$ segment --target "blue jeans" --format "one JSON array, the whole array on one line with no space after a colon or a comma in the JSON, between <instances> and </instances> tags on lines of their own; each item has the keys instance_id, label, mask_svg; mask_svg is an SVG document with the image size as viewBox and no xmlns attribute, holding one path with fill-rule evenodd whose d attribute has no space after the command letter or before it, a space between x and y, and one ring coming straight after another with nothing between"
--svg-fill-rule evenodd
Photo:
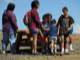
<instances>
[{"instance_id":1,"label":"blue jeans","mask_svg":"<svg viewBox=\"0 0 80 60\"><path fill-rule=\"evenodd\" d=\"M10 41L10 45L11 47L9 48L13 48L13 46L16 41L16 37L12 28L10 28L10 32L3 32L3 36L2 45L2 50L6 50L8 44Z\"/></svg>"}]
</instances>

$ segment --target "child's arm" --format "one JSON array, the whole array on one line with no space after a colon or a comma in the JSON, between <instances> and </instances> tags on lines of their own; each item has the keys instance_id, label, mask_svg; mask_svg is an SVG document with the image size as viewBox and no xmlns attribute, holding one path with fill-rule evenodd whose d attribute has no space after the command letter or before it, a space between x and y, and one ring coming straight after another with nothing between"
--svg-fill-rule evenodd
<instances>
[{"instance_id":1,"label":"child's arm","mask_svg":"<svg viewBox=\"0 0 80 60\"><path fill-rule=\"evenodd\" d=\"M59 35L60 26L59 24L58 29L57 35Z\"/></svg>"},{"instance_id":2,"label":"child's arm","mask_svg":"<svg viewBox=\"0 0 80 60\"><path fill-rule=\"evenodd\" d=\"M68 29L68 31L72 29L73 28L73 24L71 24L71 25Z\"/></svg>"},{"instance_id":3,"label":"child's arm","mask_svg":"<svg viewBox=\"0 0 80 60\"><path fill-rule=\"evenodd\" d=\"M43 34L41 30L39 30L41 36L43 37Z\"/></svg>"},{"instance_id":4,"label":"child's arm","mask_svg":"<svg viewBox=\"0 0 80 60\"><path fill-rule=\"evenodd\" d=\"M47 28L44 24L43 29L44 30L49 31L50 30L48 26Z\"/></svg>"}]
</instances>

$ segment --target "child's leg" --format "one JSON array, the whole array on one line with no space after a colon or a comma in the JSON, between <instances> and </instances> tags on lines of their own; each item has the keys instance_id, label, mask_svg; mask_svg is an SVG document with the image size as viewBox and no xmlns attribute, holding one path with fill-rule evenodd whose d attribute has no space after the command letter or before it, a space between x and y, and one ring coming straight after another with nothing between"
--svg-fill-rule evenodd
<instances>
[{"instance_id":1,"label":"child's leg","mask_svg":"<svg viewBox=\"0 0 80 60\"><path fill-rule=\"evenodd\" d=\"M45 42L48 43L48 36L45 37Z\"/></svg>"},{"instance_id":2,"label":"child's leg","mask_svg":"<svg viewBox=\"0 0 80 60\"><path fill-rule=\"evenodd\" d=\"M64 36L61 36L61 54L64 54Z\"/></svg>"},{"instance_id":3,"label":"child's leg","mask_svg":"<svg viewBox=\"0 0 80 60\"><path fill-rule=\"evenodd\" d=\"M7 32L3 32L3 36L2 45L2 53L4 53L5 55L6 50L9 40L9 33Z\"/></svg>"},{"instance_id":4,"label":"child's leg","mask_svg":"<svg viewBox=\"0 0 80 60\"><path fill-rule=\"evenodd\" d=\"M65 53L69 53L69 37L64 37L66 38L65 49Z\"/></svg>"},{"instance_id":5,"label":"child's leg","mask_svg":"<svg viewBox=\"0 0 80 60\"><path fill-rule=\"evenodd\" d=\"M50 38L50 47L51 53L54 53L54 49L55 47L53 38Z\"/></svg>"},{"instance_id":6,"label":"child's leg","mask_svg":"<svg viewBox=\"0 0 80 60\"><path fill-rule=\"evenodd\" d=\"M54 41L52 40L50 45L51 53L54 53Z\"/></svg>"},{"instance_id":7,"label":"child's leg","mask_svg":"<svg viewBox=\"0 0 80 60\"><path fill-rule=\"evenodd\" d=\"M47 53L48 51L48 36L45 36L44 34L44 38L43 49L43 53Z\"/></svg>"},{"instance_id":8,"label":"child's leg","mask_svg":"<svg viewBox=\"0 0 80 60\"><path fill-rule=\"evenodd\" d=\"M55 53L57 53L57 37L55 37L54 43Z\"/></svg>"},{"instance_id":9,"label":"child's leg","mask_svg":"<svg viewBox=\"0 0 80 60\"><path fill-rule=\"evenodd\" d=\"M72 37L73 36L69 35L69 43L70 47L69 45L70 51L74 51L72 43L73 43Z\"/></svg>"},{"instance_id":10,"label":"child's leg","mask_svg":"<svg viewBox=\"0 0 80 60\"><path fill-rule=\"evenodd\" d=\"M58 36L57 39L57 46L58 52L61 52L62 45L61 44L61 36Z\"/></svg>"},{"instance_id":11,"label":"child's leg","mask_svg":"<svg viewBox=\"0 0 80 60\"><path fill-rule=\"evenodd\" d=\"M36 33L33 37L33 44L31 45L33 45L32 49L32 53L37 53L37 35Z\"/></svg>"},{"instance_id":12,"label":"child's leg","mask_svg":"<svg viewBox=\"0 0 80 60\"><path fill-rule=\"evenodd\" d=\"M74 51L72 43L73 43L72 37L73 27L69 32L69 41L70 47L69 45L70 51Z\"/></svg>"},{"instance_id":13,"label":"child's leg","mask_svg":"<svg viewBox=\"0 0 80 60\"><path fill-rule=\"evenodd\" d=\"M16 53L15 43L16 41L16 36L13 31L11 33L10 31L9 39L10 37L9 41L10 40L11 49L11 53L14 53L12 54Z\"/></svg>"}]
</instances>

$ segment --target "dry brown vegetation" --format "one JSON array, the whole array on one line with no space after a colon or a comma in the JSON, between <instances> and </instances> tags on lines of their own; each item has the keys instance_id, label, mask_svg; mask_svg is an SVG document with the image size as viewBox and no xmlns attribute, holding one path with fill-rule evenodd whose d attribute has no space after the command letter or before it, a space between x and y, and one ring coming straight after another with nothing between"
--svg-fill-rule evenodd
<instances>
[{"instance_id":1,"label":"dry brown vegetation","mask_svg":"<svg viewBox=\"0 0 80 60\"><path fill-rule=\"evenodd\" d=\"M31 55L26 55L28 54L24 55L16 55L8 54L6 55L0 54L0 60L71 60L69 59L74 60L80 60L80 34L74 34L72 40L73 38L74 43L73 44L75 51L70 53L70 55L57 56L45 55L37 55L39 56ZM2 38L2 33L0 33L0 41ZM0 44L1 46L1 42ZM1 48L1 47L0 46L0 48Z\"/></svg>"}]
</instances>

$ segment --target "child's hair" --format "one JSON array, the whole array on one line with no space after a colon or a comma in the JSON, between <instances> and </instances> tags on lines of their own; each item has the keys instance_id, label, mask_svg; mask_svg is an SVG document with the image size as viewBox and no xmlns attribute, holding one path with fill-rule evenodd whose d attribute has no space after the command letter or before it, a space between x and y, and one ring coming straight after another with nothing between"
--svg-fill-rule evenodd
<instances>
[{"instance_id":1,"label":"child's hair","mask_svg":"<svg viewBox=\"0 0 80 60\"><path fill-rule=\"evenodd\" d=\"M56 22L56 20L54 18L52 21L51 19L51 24L55 24Z\"/></svg>"},{"instance_id":2,"label":"child's hair","mask_svg":"<svg viewBox=\"0 0 80 60\"><path fill-rule=\"evenodd\" d=\"M45 18L48 18L50 16L52 19L52 14L51 13L47 13L43 15L42 19L45 20Z\"/></svg>"},{"instance_id":3,"label":"child's hair","mask_svg":"<svg viewBox=\"0 0 80 60\"><path fill-rule=\"evenodd\" d=\"M38 8L39 2L38 0L33 0L31 4L31 8Z\"/></svg>"},{"instance_id":4,"label":"child's hair","mask_svg":"<svg viewBox=\"0 0 80 60\"><path fill-rule=\"evenodd\" d=\"M15 4L11 3L9 3L7 7L7 10L9 10L13 11L15 7Z\"/></svg>"},{"instance_id":5,"label":"child's hair","mask_svg":"<svg viewBox=\"0 0 80 60\"><path fill-rule=\"evenodd\" d=\"M62 10L62 12L67 11L68 11L68 8L67 7L63 7Z\"/></svg>"},{"instance_id":6,"label":"child's hair","mask_svg":"<svg viewBox=\"0 0 80 60\"><path fill-rule=\"evenodd\" d=\"M45 20L46 16L46 14L45 14L42 16L42 20Z\"/></svg>"}]
</instances>

